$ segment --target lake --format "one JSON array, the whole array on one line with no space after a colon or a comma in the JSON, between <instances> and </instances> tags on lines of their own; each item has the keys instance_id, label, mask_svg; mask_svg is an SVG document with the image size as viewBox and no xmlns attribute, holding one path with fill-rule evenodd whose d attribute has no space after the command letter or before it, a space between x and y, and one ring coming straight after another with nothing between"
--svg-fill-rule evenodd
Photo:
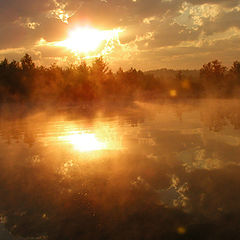
<instances>
[{"instance_id":1,"label":"lake","mask_svg":"<svg viewBox=\"0 0 240 240\"><path fill-rule=\"evenodd\" d=\"M119 108L91 109L78 107L34 112L30 114L15 115L13 110L4 111L0 119L0 217L5 236L7 231L12 234L5 239L14 239L19 236L25 239L73 240L78 239L132 239L238 239L240 232L240 100L202 100L166 101L150 103L137 102L129 106Z\"/></svg>"}]
</instances>

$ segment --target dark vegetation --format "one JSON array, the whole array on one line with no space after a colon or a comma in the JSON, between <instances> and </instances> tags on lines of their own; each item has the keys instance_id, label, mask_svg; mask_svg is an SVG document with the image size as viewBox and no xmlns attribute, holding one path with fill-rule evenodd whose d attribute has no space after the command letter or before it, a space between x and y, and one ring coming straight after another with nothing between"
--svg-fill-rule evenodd
<instances>
[{"instance_id":1,"label":"dark vegetation","mask_svg":"<svg viewBox=\"0 0 240 240\"><path fill-rule=\"evenodd\" d=\"M37 67L30 56L27 53L19 62L15 61L10 62L6 59L0 62L0 103L13 103L28 104L36 106L66 105L96 102L109 102L113 103L120 102L128 102L134 100L146 100L166 98L199 98L203 97L226 98L239 96L240 90L240 62L236 61L230 69L228 69L216 60L204 65L199 71L183 71L163 70L147 72L145 73L132 68L128 71L124 71L120 68L115 74L110 70L107 63L101 58L97 58L89 67L84 61L79 65L74 65L63 68L54 64L49 67L41 66Z\"/></svg>"}]
</instances>

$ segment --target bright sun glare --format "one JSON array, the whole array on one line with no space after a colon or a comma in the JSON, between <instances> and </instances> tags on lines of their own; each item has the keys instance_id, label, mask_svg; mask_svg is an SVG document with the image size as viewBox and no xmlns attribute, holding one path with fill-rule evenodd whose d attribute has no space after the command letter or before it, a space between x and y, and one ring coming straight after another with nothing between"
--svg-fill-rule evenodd
<instances>
[{"instance_id":1,"label":"bright sun glare","mask_svg":"<svg viewBox=\"0 0 240 240\"><path fill-rule=\"evenodd\" d=\"M62 46L67 48L77 54L83 53L87 53L96 51L100 46L101 44L105 42L106 46L110 41L117 40L118 40L118 35L121 30L117 29L101 31L90 27L77 27L69 32L69 36L68 37L65 41L59 42L57 44L58 46Z\"/></svg>"},{"instance_id":2,"label":"bright sun glare","mask_svg":"<svg viewBox=\"0 0 240 240\"><path fill-rule=\"evenodd\" d=\"M66 141L73 145L75 150L77 150L81 152L88 152L92 151L103 150L107 148L107 144L98 140L95 134L91 133L74 133L74 134L62 137L58 137L64 141Z\"/></svg>"}]
</instances>

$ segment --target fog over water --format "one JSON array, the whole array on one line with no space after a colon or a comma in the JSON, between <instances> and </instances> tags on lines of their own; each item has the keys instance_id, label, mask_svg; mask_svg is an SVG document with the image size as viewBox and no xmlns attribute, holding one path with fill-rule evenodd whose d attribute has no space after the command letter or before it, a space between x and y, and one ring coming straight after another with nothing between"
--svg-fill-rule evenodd
<instances>
[{"instance_id":1,"label":"fog over water","mask_svg":"<svg viewBox=\"0 0 240 240\"><path fill-rule=\"evenodd\" d=\"M14 113L5 108L0 117L0 212L1 218L0 239L17 239L21 237L25 239L71 240L80 239L152 239L238 239L240 228L239 218L240 210L240 101L234 99L222 100L188 100L182 101L173 99L160 102L143 103L138 101L126 107L98 109L66 108L24 114Z\"/></svg>"}]
</instances>

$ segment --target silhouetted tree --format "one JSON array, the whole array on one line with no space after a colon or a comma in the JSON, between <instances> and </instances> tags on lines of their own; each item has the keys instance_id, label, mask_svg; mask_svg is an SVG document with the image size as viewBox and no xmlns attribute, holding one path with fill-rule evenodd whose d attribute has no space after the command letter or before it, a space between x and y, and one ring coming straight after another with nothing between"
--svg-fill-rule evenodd
<instances>
[{"instance_id":1,"label":"silhouetted tree","mask_svg":"<svg viewBox=\"0 0 240 240\"><path fill-rule=\"evenodd\" d=\"M181 70L179 72L178 70L176 77L177 81L181 82L183 79L183 74Z\"/></svg>"},{"instance_id":2,"label":"silhouetted tree","mask_svg":"<svg viewBox=\"0 0 240 240\"><path fill-rule=\"evenodd\" d=\"M207 94L213 96L221 96L221 95L223 92L224 77L227 69L226 67L222 65L222 63L217 60L215 60L213 61L208 63L203 65L203 66L200 70L200 77L203 83L203 85Z\"/></svg>"},{"instance_id":3,"label":"silhouetted tree","mask_svg":"<svg viewBox=\"0 0 240 240\"><path fill-rule=\"evenodd\" d=\"M35 65L30 55L29 54L25 54L24 57L22 57L20 61L22 69L25 71L32 71L35 67Z\"/></svg>"},{"instance_id":4,"label":"silhouetted tree","mask_svg":"<svg viewBox=\"0 0 240 240\"><path fill-rule=\"evenodd\" d=\"M92 64L91 71L92 73L97 75L102 76L106 73L108 72L109 68L108 69L108 64L106 63L102 57L98 57L100 58L96 58L94 62Z\"/></svg>"},{"instance_id":5,"label":"silhouetted tree","mask_svg":"<svg viewBox=\"0 0 240 240\"><path fill-rule=\"evenodd\" d=\"M233 64L232 68L231 66L230 72L233 76L234 80L236 81L236 85L240 86L240 63L239 61L235 61Z\"/></svg>"},{"instance_id":6,"label":"silhouetted tree","mask_svg":"<svg viewBox=\"0 0 240 240\"><path fill-rule=\"evenodd\" d=\"M233 64L233 65L230 70L231 72L235 74L239 77L240 75L240 62L239 61L235 61Z\"/></svg>"},{"instance_id":7,"label":"silhouetted tree","mask_svg":"<svg viewBox=\"0 0 240 240\"><path fill-rule=\"evenodd\" d=\"M228 74L227 74L224 87L225 87L227 94L228 97L235 97L240 95L240 63L239 61L235 61L228 72Z\"/></svg>"}]
</instances>

